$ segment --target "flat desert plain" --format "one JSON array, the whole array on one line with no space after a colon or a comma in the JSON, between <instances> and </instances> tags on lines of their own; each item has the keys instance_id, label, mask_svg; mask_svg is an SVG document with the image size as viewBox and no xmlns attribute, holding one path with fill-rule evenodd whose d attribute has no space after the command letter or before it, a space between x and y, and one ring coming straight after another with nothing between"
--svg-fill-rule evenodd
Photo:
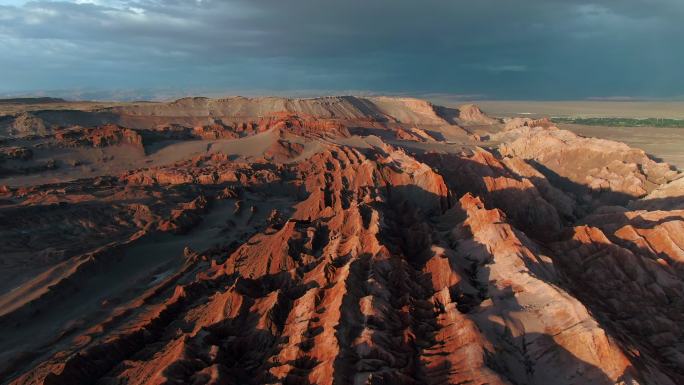
<instances>
[{"instance_id":1,"label":"flat desert plain","mask_svg":"<svg viewBox=\"0 0 684 385\"><path fill-rule=\"evenodd\" d=\"M608 117L631 118L659 118L684 119L684 102L680 101L600 101L474 101L470 102L478 105L489 114L497 116L518 116L539 117L543 116L556 117Z\"/></svg>"}]
</instances>

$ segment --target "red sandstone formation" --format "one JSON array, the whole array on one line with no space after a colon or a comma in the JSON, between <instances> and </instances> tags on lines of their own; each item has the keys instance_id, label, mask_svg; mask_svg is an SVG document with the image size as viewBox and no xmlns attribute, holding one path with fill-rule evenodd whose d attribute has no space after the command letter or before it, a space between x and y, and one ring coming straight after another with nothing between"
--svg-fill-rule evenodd
<instances>
[{"instance_id":1,"label":"red sandstone formation","mask_svg":"<svg viewBox=\"0 0 684 385\"><path fill-rule=\"evenodd\" d=\"M143 143L141 136L136 131L118 126L112 124L94 128L73 127L68 129L57 131L55 134L55 138L59 144L71 147L82 146L103 147L121 144L131 144L137 146L142 147Z\"/></svg>"},{"instance_id":2,"label":"red sandstone formation","mask_svg":"<svg viewBox=\"0 0 684 385\"><path fill-rule=\"evenodd\" d=\"M146 146L139 159L82 179L48 173L43 184L5 177L0 182L0 379L12 384L624 384L676 385L684 382L684 335L680 330L684 308L684 217L681 180L670 167L620 143L578 136L551 126L548 121L521 120L504 128L472 107L460 109L464 122L492 126L484 134L496 140L498 147L480 148L475 140L454 144L442 139L461 131L441 109L423 101L390 98L232 99L192 99L115 109L118 119L148 126L95 125L78 128L53 127L56 134L4 144L3 154L19 154L7 164L34 162L19 147L41 159L54 149L95 161L105 153L109 166L121 163L119 150Z\"/></svg>"}]
</instances>

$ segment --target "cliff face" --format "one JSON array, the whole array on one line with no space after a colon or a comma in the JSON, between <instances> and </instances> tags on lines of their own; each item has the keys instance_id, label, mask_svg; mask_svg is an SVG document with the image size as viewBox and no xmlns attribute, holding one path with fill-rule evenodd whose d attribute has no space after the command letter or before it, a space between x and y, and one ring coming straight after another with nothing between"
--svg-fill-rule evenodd
<instances>
[{"instance_id":1,"label":"cliff face","mask_svg":"<svg viewBox=\"0 0 684 385\"><path fill-rule=\"evenodd\" d=\"M0 304L0 377L13 384L623 384L678 384L684 382L682 321L684 290L684 213L677 207L679 179L669 167L619 143L579 137L538 120L503 127L474 107L464 108L479 125L491 125L490 137L500 136L499 145L486 147L473 136L456 151L442 138L452 130L463 130L427 102L376 97L372 106L359 99L325 98L306 101L283 99L185 99L171 104L136 107L125 112L142 118L220 113L222 122L200 132L220 132L209 140L192 127L163 129L185 134L162 140L148 131L117 126L97 126L70 131L49 145L88 151L133 144L146 150L144 165L101 176L54 183L0 188L0 248L3 258Z\"/></svg>"},{"instance_id":2,"label":"cliff face","mask_svg":"<svg viewBox=\"0 0 684 385\"><path fill-rule=\"evenodd\" d=\"M283 112L308 115L318 118L351 120L356 119L372 119L405 123L444 124L444 118L439 116L432 104L419 99L405 98L340 96L342 97L331 97L296 99L271 97L254 98L232 97L221 99L197 98L185 98L169 103L150 103L123 107L115 107L107 111L123 115L171 117L204 117L208 116L238 118L253 118L271 115L275 113Z\"/></svg>"}]
</instances>

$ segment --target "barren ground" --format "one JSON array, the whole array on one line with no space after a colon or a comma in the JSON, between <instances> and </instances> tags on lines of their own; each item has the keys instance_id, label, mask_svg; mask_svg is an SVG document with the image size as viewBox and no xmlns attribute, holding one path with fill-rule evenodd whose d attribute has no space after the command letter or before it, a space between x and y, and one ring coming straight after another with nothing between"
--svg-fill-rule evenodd
<instances>
[{"instance_id":1,"label":"barren ground","mask_svg":"<svg viewBox=\"0 0 684 385\"><path fill-rule=\"evenodd\" d=\"M684 186L684 177L673 165L684 168L684 129L624 128L554 124L538 115L588 114L592 116L680 117L676 104L486 102L483 113L477 106L440 107L418 99L337 97L303 99L231 97L222 99L188 98L168 103L49 103L0 106L0 382L12 384L390 384L675 385L684 383Z\"/></svg>"}]
</instances>

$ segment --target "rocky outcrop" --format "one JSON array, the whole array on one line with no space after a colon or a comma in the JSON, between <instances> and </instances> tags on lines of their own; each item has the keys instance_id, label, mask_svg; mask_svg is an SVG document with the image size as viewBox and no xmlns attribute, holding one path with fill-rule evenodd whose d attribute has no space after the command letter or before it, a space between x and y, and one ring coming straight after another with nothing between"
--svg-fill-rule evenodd
<instances>
[{"instance_id":1,"label":"rocky outcrop","mask_svg":"<svg viewBox=\"0 0 684 385\"><path fill-rule=\"evenodd\" d=\"M423 141L423 139L409 131L399 128L396 132L396 138L400 140L419 142Z\"/></svg>"},{"instance_id":2,"label":"rocky outcrop","mask_svg":"<svg viewBox=\"0 0 684 385\"><path fill-rule=\"evenodd\" d=\"M550 257L522 233L508 224L505 215L499 209L487 210L479 199L469 194L460 199L457 216L466 219L456 226L450 235L450 243L456 245L455 258L460 266L471 266L469 282L460 292L470 300L461 310L465 309L492 346L500 347L491 351L489 362L514 383L537 384L560 384L575 383L577 373L583 373L581 382L596 384L637 383L636 375L627 356L592 316L583 304L558 286L560 277Z\"/></svg>"},{"instance_id":3,"label":"rocky outcrop","mask_svg":"<svg viewBox=\"0 0 684 385\"><path fill-rule=\"evenodd\" d=\"M490 125L498 123L499 121L486 115L477 105L471 104L466 104L458 107L458 120L462 123L468 125Z\"/></svg>"},{"instance_id":4,"label":"rocky outcrop","mask_svg":"<svg viewBox=\"0 0 684 385\"><path fill-rule=\"evenodd\" d=\"M634 199L643 197L661 185L674 179L677 174L669 165L652 160L644 151L631 148L622 143L606 140L582 137L568 131L534 126L525 126L509 130L501 134L508 140L499 146L499 153L505 157L524 159L561 189L572 195L577 202L593 207L614 204L623 205Z\"/></svg>"},{"instance_id":5,"label":"rocky outcrop","mask_svg":"<svg viewBox=\"0 0 684 385\"><path fill-rule=\"evenodd\" d=\"M516 118L508 118L504 119L504 131L512 131L529 127L531 128L538 127L546 129L557 129L551 120L547 118L535 119L515 117Z\"/></svg>"},{"instance_id":6,"label":"rocky outcrop","mask_svg":"<svg viewBox=\"0 0 684 385\"><path fill-rule=\"evenodd\" d=\"M231 97L219 99L201 98L196 97L180 99L169 103L152 103L110 108L108 112L129 116L184 117L212 117L249 118L253 119L282 112L307 115L322 119L342 119L346 120L367 119L382 121L392 121L409 124L445 124L444 119L437 115L432 104L422 100L410 98L342 96L338 97L306 98L299 99L270 97L257 98Z\"/></svg>"},{"instance_id":7,"label":"rocky outcrop","mask_svg":"<svg viewBox=\"0 0 684 385\"><path fill-rule=\"evenodd\" d=\"M181 204L179 208L172 210L169 218L161 221L158 226L158 229L165 232L172 232L178 234L186 233L195 226L202 219L201 214L205 212L207 208L208 202L204 196L200 196L189 202Z\"/></svg>"},{"instance_id":8,"label":"rocky outcrop","mask_svg":"<svg viewBox=\"0 0 684 385\"><path fill-rule=\"evenodd\" d=\"M55 138L60 145L71 147L80 146L90 146L98 148L115 145L126 144L130 144L139 147L143 146L142 138L136 131L115 125L106 125L101 127L93 128L73 127L68 129L60 130L55 133Z\"/></svg>"},{"instance_id":9,"label":"rocky outcrop","mask_svg":"<svg viewBox=\"0 0 684 385\"><path fill-rule=\"evenodd\" d=\"M676 176L673 180L668 183L659 186L641 199L630 202L629 207L635 209L660 210L667 210L684 209L684 173Z\"/></svg>"},{"instance_id":10,"label":"rocky outcrop","mask_svg":"<svg viewBox=\"0 0 684 385\"><path fill-rule=\"evenodd\" d=\"M20 113L13 117L7 125L7 131L10 136L14 136L21 137L37 135L44 135L49 134L50 130L42 119L28 112Z\"/></svg>"},{"instance_id":11,"label":"rocky outcrop","mask_svg":"<svg viewBox=\"0 0 684 385\"><path fill-rule=\"evenodd\" d=\"M499 208L507 214L514 224L527 232L532 236L542 239L552 239L557 236L561 228L562 222L557 210L550 202L561 201L567 206L561 205L560 208L565 215L571 215L573 209L571 203L564 201L564 194L554 195L554 190L546 191L544 196L532 180L515 172L515 168L509 168L491 153L479 148L473 155L453 155L429 154L419 158L435 169L439 169L449 185L450 189L458 195L471 193L481 197L489 207ZM536 183L542 185L541 181Z\"/></svg>"},{"instance_id":12,"label":"rocky outcrop","mask_svg":"<svg viewBox=\"0 0 684 385\"><path fill-rule=\"evenodd\" d=\"M258 98L184 99L175 102L130 105L106 111L149 126L144 129L109 124L55 130L62 149L132 151L121 143L152 148L141 166L108 176L0 189L0 378L11 384L527 384L674 385L684 382L682 319L684 291L684 213L679 206L681 181L670 167L620 143L581 137L554 127L546 120L518 120L501 127L474 107L462 108L463 118L491 140L456 144L444 140L456 127L449 111L415 99L341 97L309 99ZM48 137L36 150L54 149ZM498 147L479 148L490 142Z\"/></svg>"},{"instance_id":13,"label":"rocky outcrop","mask_svg":"<svg viewBox=\"0 0 684 385\"><path fill-rule=\"evenodd\" d=\"M683 288L681 278L672 270L651 257L647 252L635 252L612 242L600 229L588 226L580 226L575 228L571 239L556 246L556 260L573 294L587 306L603 323L607 329L627 350L635 366L640 369L644 378L654 384L676 384L682 381L682 369L681 333L676 325L681 324L682 304L681 297ZM624 237L635 233L628 228L624 228L615 236L620 243L626 243Z\"/></svg>"},{"instance_id":14,"label":"rocky outcrop","mask_svg":"<svg viewBox=\"0 0 684 385\"><path fill-rule=\"evenodd\" d=\"M410 141L417 142L426 142L435 141L435 139L425 131L416 127L407 129L399 128L396 131L395 137L400 140Z\"/></svg>"}]
</instances>

